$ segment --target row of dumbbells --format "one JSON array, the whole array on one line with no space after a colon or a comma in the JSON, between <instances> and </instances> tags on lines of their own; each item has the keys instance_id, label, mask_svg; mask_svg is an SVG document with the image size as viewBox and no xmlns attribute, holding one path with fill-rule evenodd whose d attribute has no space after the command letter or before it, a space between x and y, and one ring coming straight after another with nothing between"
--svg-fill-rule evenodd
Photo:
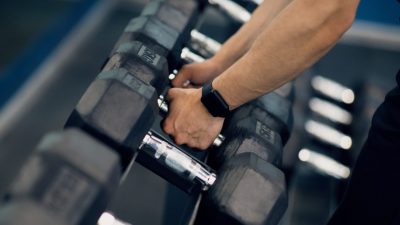
<instances>
[{"instance_id":1,"label":"row of dumbbells","mask_svg":"<svg viewBox=\"0 0 400 225\"><path fill-rule=\"evenodd\" d=\"M234 111L226 121L223 133L216 141L208 165L203 162L206 156L204 152L198 152L182 146L176 146L170 138L161 131L160 124L168 109L167 104L161 96L169 89L169 74L188 61L200 61L201 57L195 57L188 49L189 57L182 57L182 49L189 43L196 41L205 50L215 48L207 44L211 41L193 30L204 7L204 3L196 1L165 0L152 2L147 5L141 16L132 20L125 30L101 72L88 88L69 118L64 132L47 135L38 146L36 152L30 159L6 196L0 216L1 224L59 224L95 224L121 180L135 160L191 195L209 189L202 201L196 224L218 224L222 223L243 224L277 224L286 207L286 187L283 173L279 169L282 156L282 147L289 137L291 126L291 102L288 96L276 93L271 93L241 107ZM212 170L210 166L218 171L218 175Z\"/></svg>"},{"instance_id":2,"label":"row of dumbbells","mask_svg":"<svg viewBox=\"0 0 400 225\"><path fill-rule=\"evenodd\" d=\"M246 109L244 106L241 113L237 113L236 119L232 115L232 122L226 124L231 124L226 130L236 132L231 134L225 132L226 138L224 142L226 144L220 147L229 151L213 151L218 156L209 158L216 159L211 165L217 169L227 158L235 156L235 152L257 151L269 160L280 164L281 152L280 154L281 144L278 136L274 131L279 131L286 141L289 135L291 114L290 109L290 102L275 93L273 93L257 101ZM170 72L178 68L182 61L180 57L182 54L181 47L175 48L172 46L183 46L182 41L177 38L171 38L170 44L160 43L159 35L165 37L169 34L173 33L171 27L175 26L176 35L170 35L184 39L188 39L183 37L188 37L190 32L193 41L193 30L187 29L183 22L179 27L176 23L167 25L172 22L168 20L172 16L165 16L166 11L171 13L172 10L166 5L154 2L152 6L151 4L143 11L143 15L157 15L154 17L143 17L132 19L118 45L119 47L124 46L123 42L129 43L133 40L140 41L149 45L164 46L168 46L166 55L168 60L165 60L169 63ZM179 155L178 151L168 154L171 157L164 157L168 160L161 162L154 160L154 150L150 150L149 154L139 154L137 161L166 179L175 184L179 184L183 190L188 191L187 186L192 189L193 183L191 180L188 185L181 185L183 183L187 183L187 180L181 180L179 174L183 173L188 174L195 174L188 169L184 169L180 171L173 171L177 166L164 165L170 162L178 164L177 160L173 159L173 155ZM234 199L241 194L237 189L231 189L231 193L225 191L218 196L219 199L213 200L212 207L205 207L208 214L209 212L218 213L218 215L212 216L204 216L200 213L200 218L214 219L221 218L227 219L232 217L237 219L243 217L244 213L238 211L235 216L229 215L228 211L221 206L223 197L229 196L229 199ZM132 55L129 57L123 54L119 54L117 49L109 62L105 67L105 70L110 70L113 68L119 68L121 64L132 64ZM258 196L258 200L265 203L272 202L282 205L280 202L284 202L284 199L277 201L272 199L276 197L280 198L283 189L277 191L278 195L271 193L267 193L264 197ZM157 74L163 74L164 81L158 83L163 83L162 88L157 88L158 86L156 81L161 79L158 77L148 77L149 83L156 87L157 94L163 93L166 74L161 72ZM221 186L236 186L234 180L231 179L220 185L216 184L211 191L216 190L225 189ZM161 134L159 127L160 119L156 119L152 134ZM268 213L274 206L264 211L264 216L260 216L263 222L268 221L267 216L271 215ZM209 178L201 179L201 186L210 186L208 182ZM228 176L229 172L220 172L224 170L219 170L219 180L223 179L222 175ZM229 209L235 208L241 202L231 202ZM265 143L274 145L276 150L274 150L270 147L265 148ZM245 137L254 134L260 136L253 139ZM238 176L230 174L229 177L238 177L236 182L243 180ZM271 108L268 113L259 110L263 108ZM251 166L249 162L243 162L242 167ZM190 7L181 6L180 13ZM152 34L149 30L158 30L157 35ZM125 57L130 59L130 63L120 59ZM140 53L134 53L136 58L140 60ZM208 46L204 43L210 43L210 41L204 42L199 46ZM137 27L137 30L132 31L129 27ZM149 130L142 128L140 132L146 132ZM155 56L148 58L162 58L155 54ZM252 148L252 146L259 148L250 150L245 148ZM253 205L257 205L255 199L252 199ZM247 218L242 218L238 221L244 222ZM164 23L163 26L157 26L160 22ZM162 104L159 104L161 109L165 109ZM115 63L119 66L115 66L114 62L124 62L122 63ZM193 13L190 12L189 14L193 19ZM260 123L255 116L260 117ZM182 164L177 167L182 169ZM282 184L282 179L277 182ZM149 106L148 102L143 106ZM250 116L256 113L260 115ZM163 140L168 139L164 135ZM256 171L260 171L260 169L252 169ZM200 177L191 176L195 179ZM280 185L279 188L284 187L284 185ZM142 74L136 77L143 77ZM196 59L200 57L190 57ZM135 70L131 72L135 75ZM220 139L217 143L222 143ZM251 202L249 198L246 202ZM214 177L210 178L213 182ZM247 185L251 186L250 181ZM242 192L248 190L239 190ZM183 54L186 55L194 55L192 54ZM169 30L169 32L161 32ZM166 39L161 40L166 42ZM139 108L135 107L136 111ZM142 25L137 26L138 23ZM115 58L118 60L111 60ZM245 131L238 131L241 129ZM222 209L226 211L221 212ZM212 49L209 47L206 49ZM182 57L185 59L188 57ZM241 133L243 135L237 135ZM273 221L271 218L269 221ZM133 132L137 134L138 132Z\"/></svg>"}]
</instances>

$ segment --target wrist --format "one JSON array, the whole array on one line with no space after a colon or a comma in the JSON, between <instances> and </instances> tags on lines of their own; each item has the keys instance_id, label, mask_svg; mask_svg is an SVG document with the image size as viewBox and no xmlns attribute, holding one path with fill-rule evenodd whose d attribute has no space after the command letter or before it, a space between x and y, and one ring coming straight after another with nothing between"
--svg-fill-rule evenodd
<instances>
[{"instance_id":1,"label":"wrist","mask_svg":"<svg viewBox=\"0 0 400 225\"><path fill-rule=\"evenodd\" d=\"M216 74L220 74L230 67L232 63L229 63L229 59L228 61L227 57L222 56L222 54L218 54L217 52L217 54L210 58L209 60L212 64L216 71Z\"/></svg>"},{"instance_id":2,"label":"wrist","mask_svg":"<svg viewBox=\"0 0 400 225\"><path fill-rule=\"evenodd\" d=\"M224 118L228 116L230 112L229 107L229 106L226 102L222 96L218 91L218 90L214 89L212 85L212 82L207 82L201 89L202 93L201 100L202 104L213 117L220 117Z\"/></svg>"},{"instance_id":3,"label":"wrist","mask_svg":"<svg viewBox=\"0 0 400 225\"><path fill-rule=\"evenodd\" d=\"M224 81L218 77L217 79L213 80L212 85L213 88L218 91L221 96L228 105L229 106L229 110L232 110L236 108L241 104L236 101L237 99L233 96L235 96L235 92L234 94L232 87L229 86L229 83L228 85L224 85Z\"/></svg>"}]
</instances>

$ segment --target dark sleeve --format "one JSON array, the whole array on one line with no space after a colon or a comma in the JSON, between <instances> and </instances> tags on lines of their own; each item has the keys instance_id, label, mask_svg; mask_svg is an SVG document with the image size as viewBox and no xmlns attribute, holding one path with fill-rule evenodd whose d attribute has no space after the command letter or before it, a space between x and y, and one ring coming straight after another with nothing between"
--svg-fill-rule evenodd
<instances>
[{"instance_id":1,"label":"dark sleeve","mask_svg":"<svg viewBox=\"0 0 400 225\"><path fill-rule=\"evenodd\" d=\"M400 70L397 76L397 87L387 94L385 100L375 112L367 140L360 154L355 167L344 199L328 224L333 225L390 225L398 224L400 220L400 117Z\"/></svg>"}]
</instances>

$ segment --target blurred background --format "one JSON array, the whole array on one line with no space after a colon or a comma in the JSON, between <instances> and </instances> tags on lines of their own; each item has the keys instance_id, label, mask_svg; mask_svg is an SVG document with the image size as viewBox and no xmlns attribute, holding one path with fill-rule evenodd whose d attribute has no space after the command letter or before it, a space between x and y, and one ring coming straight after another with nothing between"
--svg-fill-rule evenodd
<instances>
[{"instance_id":1,"label":"blurred background","mask_svg":"<svg viewBox=\"0 0 400 225\"><path fill-rule=\"evenodd\" d=\"M367 134L372 114L383 100L386 92L395 86L395 74L400 68L400 4L396 1L367 0L361 2L356 20L353 26L327 55L295 81L296 99L294 106L294 127L289 143L285 146L284 167L289 187L289 207L281 224L301 225L306 224L324 224L340 201L349 176L363 142ZM129 20L138 15L148 1L144 0L16 0L0 2L0 25L1 29L0 44L0 194L2 195L41 137L49 131L62 129L63 124L89 83L93 80ZM185 207L176 203L176 216L165 212L167 188L172 188L165 181L136 164L110 206L110 210L123 219L133 224L144 224L149 225L166 224L181 214ZM208 9L204 20L199 23L200 30L222 43L237 30L238 25L214 9Z\"/></svg>"}]
</instances>

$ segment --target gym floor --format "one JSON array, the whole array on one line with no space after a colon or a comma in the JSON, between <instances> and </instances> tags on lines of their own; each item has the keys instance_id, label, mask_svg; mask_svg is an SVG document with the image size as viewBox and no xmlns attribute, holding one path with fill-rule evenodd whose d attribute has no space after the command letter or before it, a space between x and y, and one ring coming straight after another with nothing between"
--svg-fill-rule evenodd
<instances>
[{"instance_id":1,"label":"gym floor","mask_svg":"<svg viewBox=\"0 0 400 225\"><path fill-rule=\"evenodd\" d=\"M125 0L116 2L104 15L92 15L91 20L96 22L85 26L92 26L88 34L84 25L72 34L80 37L79 43L71 37L65 37L60 46L52 56L52 60L43 64L23 88L26 92L18 95L13 99L25 103L21 106L10 106L11 110L3 110L0 116L0 194L3 195L9 184L42 136L49 131L61 130L64 122L86 88L93 79L129 20L139 14L146 1ZM394 86L394 78L399 66L400 51L353 45L343 42L338 45L325 57L306 73L311 74L321 74L349 86L355 87L367 82L375 85L385 92ZM4 28L0 40L0 71L3 71L39 37L49 25L79 2L70 0L39 0L33 1L16 0L0 2L0 25ZM343 182L339 182L333 178L319 174L303 163L298 162L296 153L299 149L296 140L292 140L291 149L285 149L292 154L286 157L294 169L290 170L290 205L281 225L324 224L337 204ZM110 205L110 210L124 220L134 224L158 225L169 216L164 214L165 197L168 184L136 163ZM200 29L218 40L223 40L230 36L235 29L235 25L213 10L207 10L208 15ZM301 86L296 86L297 94L301 95L303 90ZM301 123L304 116L299 114L297 123ZM32 89L39 90L26 99Z\"/></svg>"}]
</instances>

